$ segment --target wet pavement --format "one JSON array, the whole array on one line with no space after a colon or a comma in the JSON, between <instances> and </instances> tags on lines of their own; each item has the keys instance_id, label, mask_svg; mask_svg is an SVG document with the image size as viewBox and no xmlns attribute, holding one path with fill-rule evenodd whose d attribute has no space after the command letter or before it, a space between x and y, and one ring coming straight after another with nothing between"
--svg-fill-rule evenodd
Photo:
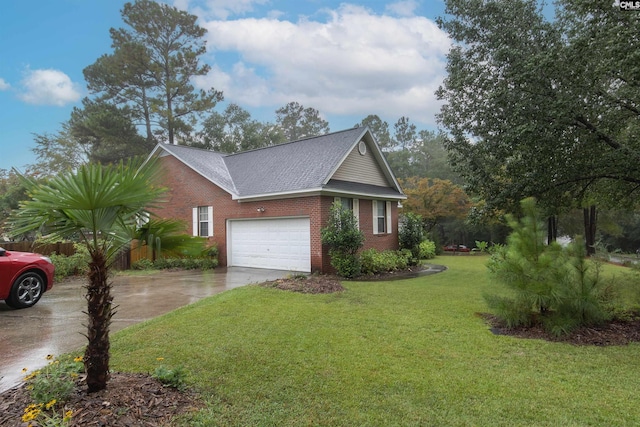
<instances>
[{"instance_id":1,"label":"wet pavement","mask_svg":"<svg viewBox=\"0 0 640 427\"><path fill-rule=\"evenodd\" d=\"M45 293L40 301L33 307L21 310L13 310L0 301L0 392L19 384L23 377L22 369L26 368L31 371L47 364L46 355L56 355L77 350L86 345L86 314L84 279L74 279L60 283L56 283L51 291ZM133 324L144 321L218 293L244 285L285 277L289 272L283 271L234 267L205 271L175 271L142 276L114 276L112 293L117 312L112 319L111 331L115 332Z\"/></svg>"}]
</instances>

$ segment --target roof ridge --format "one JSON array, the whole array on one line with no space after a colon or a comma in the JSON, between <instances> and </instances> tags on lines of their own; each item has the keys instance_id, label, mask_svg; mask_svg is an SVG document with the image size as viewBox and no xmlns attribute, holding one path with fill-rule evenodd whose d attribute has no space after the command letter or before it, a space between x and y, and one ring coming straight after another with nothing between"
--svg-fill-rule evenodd
<instances>
[{"instance_id":1,"label":"roof ridge","mask_svg":"<svg viewBox=\"0 0 640 427\"><path fill-rule=\"evenodd\" d=\"M362 127L352 127L354 128L345 129L338 131L330 132L325 134L313 136L306 137L299 139L278 144L270 145L262 147L252 149L230 154L226 154L226 157L231 157L251 152L282 146L288 145L309 140L314 139L321 138L341 133L352 131L356 129L360 129Z\"/></svg>"}]
</instances>

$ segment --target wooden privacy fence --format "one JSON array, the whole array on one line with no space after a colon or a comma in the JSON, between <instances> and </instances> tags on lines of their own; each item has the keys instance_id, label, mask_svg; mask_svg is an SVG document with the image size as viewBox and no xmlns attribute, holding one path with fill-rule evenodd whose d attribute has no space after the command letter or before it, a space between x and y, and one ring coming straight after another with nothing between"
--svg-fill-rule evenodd
<instances>
[{"instance_id":1,"label":"wooden privacy fence","mask_svg":"<svg viewBox=\"0 0 640 427\"><path fill-rule=\"evenodd\" d=\"M130 248L129 259L131 264L135 263L141 259L146 259L153 260L155 255L148 245L144 244L145 243L135 239L131 241Z\"/></svg>"},{"instance_id":2,"label":"wooden privacy fence","mask_svg":"<svg viewBox=\"0 0 640 427\"><path fill-rule=\"evenodd\" d=\"M10 251L35 252L46 256L54 254L70 256L76 253L73 243L69 242L45 243L40 243L25 241L20 242L0 242L0 247Z\"/></svg>"}]
</instances>

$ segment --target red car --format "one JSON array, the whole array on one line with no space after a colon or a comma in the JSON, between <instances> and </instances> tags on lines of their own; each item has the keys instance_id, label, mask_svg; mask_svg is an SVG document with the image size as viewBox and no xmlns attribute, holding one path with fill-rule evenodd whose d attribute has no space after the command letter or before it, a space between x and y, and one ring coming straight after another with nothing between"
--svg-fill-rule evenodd
<instances>
[{"instance_id":1,"label":"red car","mask_svg":"<svg viewBox=\"0 0 640 427\"><path fill-rule=\"evenodd\" d=\"M55 268L48 257L37 254L24 252L8 251L0 247L0 300L4 300L8 306L17 309L30 307L37 303L45 291L49 290L53 285L53 281Z\"/></svg>"},{"instance_id":2,"label":"red car","mask_svg":"<svg viewBox=\"0 0 640 427\"><path fill-rule=\"evenodd\" d=\"M444 251L461 252L470 252L470 250L467 246L463 245L448 245L443 248Z\"/></svg>"}]
</instances>

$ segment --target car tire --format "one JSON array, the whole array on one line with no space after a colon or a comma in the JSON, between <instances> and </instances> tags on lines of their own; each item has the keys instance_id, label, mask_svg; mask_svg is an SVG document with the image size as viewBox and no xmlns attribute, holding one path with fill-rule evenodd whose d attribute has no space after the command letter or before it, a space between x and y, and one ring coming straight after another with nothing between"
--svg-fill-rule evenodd
<instances>
[{"instance_id":1,"label":"car tire","mask_svg":"<svg viewBox=\"0 0 640 427\"><path fill-rule=\"evenodd\" d=\"M14 282L9 295L5 302L8 306L15 309L27 308L36 304L41 297L45 289L45 285L42 276L34 272L27 272L18 277L18 279Z\"/></svg>"}]
</instances>

